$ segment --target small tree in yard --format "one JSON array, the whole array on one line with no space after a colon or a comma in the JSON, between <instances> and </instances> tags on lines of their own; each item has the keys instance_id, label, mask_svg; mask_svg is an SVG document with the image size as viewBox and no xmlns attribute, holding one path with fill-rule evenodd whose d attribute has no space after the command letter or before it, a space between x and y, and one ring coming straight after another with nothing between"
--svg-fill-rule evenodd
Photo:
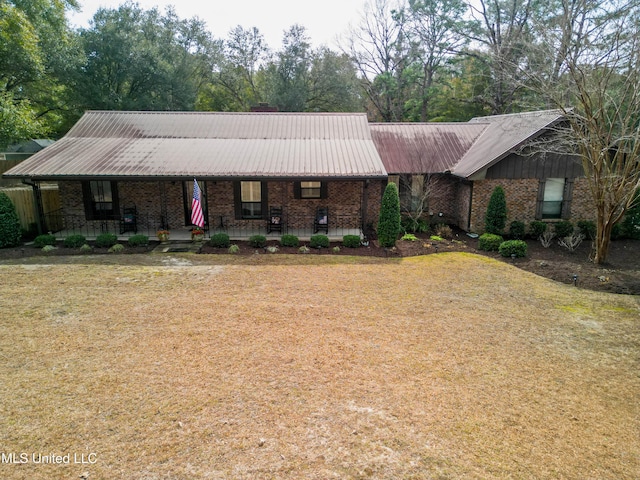
<instances>
[{"instance_id":1,"label":"small tree in yard","mask_svg":"<svg viewBox=\"0 0 640 480\"><path fill-rule=\"evenodd\" d=\"M391 247L395 246L396 241L401 230L401 221L399 195L397 185L391 181L387 186L384 193L379 217L378 230L378 238L379 242L382 247Z\"/></svg>"},{"instance_id":2,"label":"small tree in yard","mask_svg":"<svg viewBox=\"0 0 640 480\"><path fill-rule=\"evenodd\" d=\"M485 232L497 235L502 235L506 224L507 214L505 192L501 186L497 186L492 192L485 217Z\"/></svg>"},{"instance_id":3,"label":"small tree in yard","mask_svg":"<svg viewBox=\"0 0 640 480\"><path fill-rule=\"evenodd\" d=\"M21 240L21 228L19 219L14 205L10 198L4 193L0 191L0 248L11 247L19 245Z\"/></svg>"}]
</instances>

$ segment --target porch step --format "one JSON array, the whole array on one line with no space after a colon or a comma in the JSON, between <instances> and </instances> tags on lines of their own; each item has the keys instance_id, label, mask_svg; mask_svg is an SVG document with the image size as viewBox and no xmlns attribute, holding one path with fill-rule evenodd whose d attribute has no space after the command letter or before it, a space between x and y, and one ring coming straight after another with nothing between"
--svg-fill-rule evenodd
<instances>
[{"instance_id":1,"label":"porch step","mask_svg":"<svg viewBox=\"0 0 640 480\"><path fill-rule=\"evenodd\" d=\"M166 243L162 243L155 247L152 253L197 253L203 245L202 241L198 243L194 242L174 242L170 241Z\"/></svg>"}]
</instances>

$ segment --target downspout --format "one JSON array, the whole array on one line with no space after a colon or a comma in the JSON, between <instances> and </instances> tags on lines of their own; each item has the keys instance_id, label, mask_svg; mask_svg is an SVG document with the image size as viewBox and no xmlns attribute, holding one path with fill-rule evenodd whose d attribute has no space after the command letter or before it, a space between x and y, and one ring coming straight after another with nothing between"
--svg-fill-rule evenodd
<instances>
[{"instance_id":1,"label":"downspout","mask_svg":"<svg viewBox=\"0 0 640 480\"><path fill-rule=\"evenodd\" d=\"M42 234L44 230L43 226L45 222L44 221L44 213L42 204L42 200L41 191L39 186L37 182L34 182L27 179L22 179L23 184L31 186L33 191L36 222L37 227L38 235Z\"/></svg>"},{"instance_id":2,"label":"downspout","mask_svg":"<svg viewBox=\"0 0 640 480\"><path fill-rule=\"evenodd\" d=\"M368 188L370 181L368 179L363 181L362 207L361 222L361 232L366 238L366 232L368 205Z\"/></svg>"}]
</instances>

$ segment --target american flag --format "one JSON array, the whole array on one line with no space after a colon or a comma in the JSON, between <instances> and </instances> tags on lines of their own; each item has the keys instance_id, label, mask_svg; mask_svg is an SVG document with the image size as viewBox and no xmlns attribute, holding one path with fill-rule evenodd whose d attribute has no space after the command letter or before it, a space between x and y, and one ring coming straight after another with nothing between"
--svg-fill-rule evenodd
<instances>
[{"instance_id":1,"label":"american flag","mask_svg":"<svg viewBox=\"0 0 640 480\"><path fill-rule=\"evenodd\" d=\"M192 205L191 220L192 224L202 228L204 227L204 217L201 202L201 192L196 179L194 179L193 194Z\"/></svg>"}]
</instances>

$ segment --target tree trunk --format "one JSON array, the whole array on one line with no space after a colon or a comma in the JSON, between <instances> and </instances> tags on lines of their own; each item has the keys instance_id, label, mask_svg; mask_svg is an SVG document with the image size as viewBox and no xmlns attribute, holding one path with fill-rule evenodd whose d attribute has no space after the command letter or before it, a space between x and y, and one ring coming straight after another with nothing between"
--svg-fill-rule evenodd
<instances>
[{"instance_id":1,"label":"tree trunk","mask_svg":"<svg viewBox=\"0 0 640 480\"><path fill-rule=\"evenodd\" d=\"M598 212L597 223L597 229L595 241L595 250L594 263L599 265L606 263L609 251L611 234L613 226L610 221L607 220L603 212Z\"/></svg>"}]
</instances>

